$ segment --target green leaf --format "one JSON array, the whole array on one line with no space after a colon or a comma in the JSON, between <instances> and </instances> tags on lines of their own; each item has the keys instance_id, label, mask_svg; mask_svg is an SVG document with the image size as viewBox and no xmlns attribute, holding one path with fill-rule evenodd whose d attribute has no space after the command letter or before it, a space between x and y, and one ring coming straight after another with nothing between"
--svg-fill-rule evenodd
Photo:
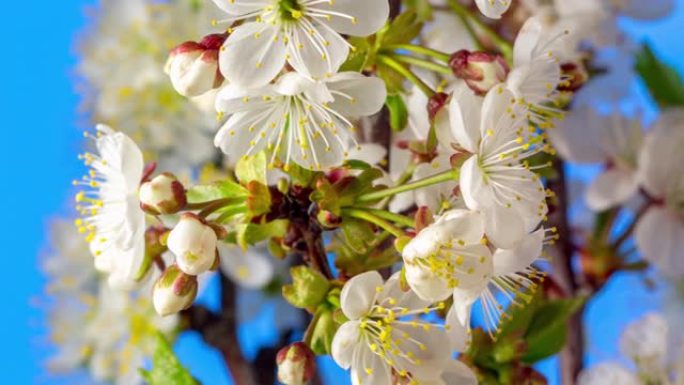
<instances>
[{"instance_id":1,"label":"green leaf","mask_svg":"<svg viewBox=\"0 0 684 385\"><path fill-rule=\"evenodd\" d=\"M270 212L271 206L271 197L269 188L265 185L255 180L253 180L247 183L247 188L249 192L246 202L250 219Z\"/></svg>"},{"instance_id":2,"label":"green leaf","mask_svg":"<svg viewBox=\"0 0 684 385\"><path fill-rule=\"evenodd\" d=\"M536 311L528 326L527 334L524 337L528 345L528 349L526 353L523 357L523 361L530 363L534 363L559 352L565 344L567 332L567 321L574 313L582 307L585 301L585 296L572 299L564 299L551 301L540 305Z\"/></svg>"},{"instance_id":3,"label":"green leaf","mask_svg":"<svg viewBox=\"0 0 684 385\"><path fill-rule=\"evenodd\" d=\"M289 226L289 220L285 219L277 219L263 224L251 223L237 226L237 242L241 247L246 248L250 245L253 245L264 240L276 237L281 238L285 236Z\"/></svg>"},{"instance_id":4,"label":"green leaf","mask_svg":"<svg viewBox=\"0 0 684 385\"><path fill-rule=\"evenodd\" d=\"M306 266L295 266L289 270L293 280L292 284L286 285L282 287L282 293L284 298L295 307L308 309L317 307L326 297L330 288L330 283L323 275L312 269Z\"/></svg>"},{"instance_id":5,"label":"green leaf","mask_svg":"<svg viewBox=\"0 0 684 385\"><path fill-rule=\"evenodd\" d=\"M408 122L408 111L403 99L400 95L397 94L393 95L388 95L385 104L389 110L390 120L390 126L394 132L398 132L402 131L406 126Z\"/></svg>"},{"instance_id":6,"label":"green leaf","mask_svg":"<svg viewBox=\"0 0 684 385\"><path fill-rule=\"evenodd\" d=\"M255 155L242 157L237 163L235 171L237 179L243 184L245 185L250 182L256 181L264 185L268 185L266 176L267 170L267 155L262 151Z\"/></svg>"},{"instance_id":7,"label":"green leaf","mask_svg":"<svg viewBox=\"0 0 684 385\"><path fill-rule=\"evenodd\" d=\"M200 185L194 186L187 190L186 192L188 203L200 203L212 201L225 198L232 198L247 197L247 190L242 186L234 182L227 180L205 185Z\"/></svg>"},{"instance_id":8,"label":"green leaf","mask_svg":"<svg viewBox=\"0 0 684 385\"><path fill-rule=\"evenodd\" d=\"M397 16L391 23L382 36L381 45L384 46L396 44L402 44L409 43L419 35L424 24L419 19L415 10L409 10Z\"/></svg>"},{"instance_id":9,"label":"green leaf","mask_svg":"<svg viewBox=\"0 0 684 385\"><path fill-rule=\"evenodd\" d=\"M170 345L166 340L161 333L157 333L157 343L152 361L152 369L148 371L141 369L139 370L144 380L150 385L198 385L199 383L192 377L187 369L183 367L175 355Z\"/></svg>"},{"instance_id":10,"label":"green leaf","mask_svg":"<svg viewBox=\"0 0 684 385\"><path fill-rule=\"evenodd\" d=\"M347 71L360 72L372 64L373 58L375 53L374 52L373 44L369 40L369 38L351 37L347 40L353 47L350 51L349 55L347 59L340 68L339 72Z\"/></svg>"},{"instance_id":11,"label":"green leaf","mask_svg":"<svg viewBox=\"0 0 684 385\"><path fill-rule=\"evenodd\" d=\"M418 20L423 21L427 21L432 19L432 7L429 0L408 0L403 3L409 9L415 11L418 17Z\"/></svg>"},{"instance_id":12,"label":"green leaf","mask_svg":"<svg viewBox=\"0 0 684 385\"><path fill-rule=\"evenodd\" d=\"M637 54L636 61L636 70L643 80L652 96L658 104L662 107L680 106L684 105L684 84L679 74L669 65L658 59L648 44L644 44L642 50Z\"/></svg>"},{"instance_id":13,"label":"green leaf","mask_svg":"<svg viewBox=\"0 0 684 385\"><path fill-rule=\"evenodd\" d=\"M318 310L321 312L318 316L312 333L311 346L312 351L317 355L326 355L331 353L331 347L334 336L339 326L335 319L333 311L328 309Z\"/></svg>"}]
</instances>

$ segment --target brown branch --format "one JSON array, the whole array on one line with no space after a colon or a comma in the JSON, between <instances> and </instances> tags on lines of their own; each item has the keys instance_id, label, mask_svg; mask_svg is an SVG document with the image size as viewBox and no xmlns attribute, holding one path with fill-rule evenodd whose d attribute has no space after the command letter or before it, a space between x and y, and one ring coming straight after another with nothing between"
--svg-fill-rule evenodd
<instances>
[{"instance_id":1,"label":"brown branch","mask_svg":"<svg viewBox=\"0 0 684 385\"><path fill-rule=\"evenodd\" d=\"M257 385L250 363L246 360L241 351L237 335L236 298L237 291L234 283L220 273L221 287L221 314L215 314L203 306L195 305L183 312L191 330L199 331L205 342L220 351L233 380L236 385Z\"/></svg>"},{"instance_id":2,"label":"brown branch","mask_svg":"<svg viewBox=\"0 0 684 385\"><path fill-rule=\"evenodd\" d=\"M557 179L550 182L549 187L555 194L557 201L553 211L549 216L550 222L557 228L560 238L557 244L557 252L552 260L553 274L554 279L567 295L573 297L579 293L580 286L572 266L574 250L568 216L568 209L567 205L568 199L567 182L564 167L564 163L560 160L556 160L553 165L557 175ZM568 321L568 332L566 345L560 354L560 366L562 385L574 385L583 366L584 348L584 330L582 322L584 307L575 313Z\"/></svg>"}]
</instances>

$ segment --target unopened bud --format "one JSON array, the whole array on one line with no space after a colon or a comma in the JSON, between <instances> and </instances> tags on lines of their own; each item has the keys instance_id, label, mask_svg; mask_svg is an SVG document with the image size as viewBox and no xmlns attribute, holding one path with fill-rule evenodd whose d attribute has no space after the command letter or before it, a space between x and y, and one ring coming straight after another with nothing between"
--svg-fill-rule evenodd
<instances>
[{"instance_id":1,"label":"unopened bud","mask_svg":"<svg viewBox=\"0 0 684 385\"><path fill-rule=\"evenodd\" d=\"M219 70L218 57L220 48L227 36L226 34L213 34L205 37L199 43L190 41L181 44L172 50L165 66L165 72L169 75L174 88L183 96L194 97L202 95L213 89L220 87L224 80Z\"/></svg>"},{"instance_id":2,"label":"unopened bud","mask_svg":"<svg viewBox=\"0 0 684 385\"><path fill-rule=\"evenodd\" d=\"M278 380L285 385L303 385L309 382L313 377L315 373L315 356L309 347L305 344L301 342L297 342L283 348L277 353L276 360L278 367Z\"/></svg>"},{"instance_id":3,"label":"unopened bud","mask_svg":"<svg viewBox=\"0 0 684 385\"><path fill-rule=\"evenodd\" d=\"M442 92L438 92L433 95L429 98L427 107L430 120L433 121L441 109L446 105L449 95Z\"/></svg>"},{"instance_id":4,"label":"unopened bud","mask_svg":"<svg viewBox=\"0 0 684 385\"><path fill-rule=\"evenodd\" d=\"M492 54L484 52L470 52L466 50L460 50L453 54L448 61L454 75L464 80L473 91L479 95L483 95L497 84L505 81L509 71L508 65L501 55Z\"/></svg>"},{"instance_id":5,"label":"unopened bud","mask_svg":"<svg viewBox=\"0 0 684 385\"><path fill-rule=\"evenodd\" d=\"M153 291L153 304L155 309L159 315L164 316L176 313L189 307L194 301L196 297L198 289L197 277L186 274L176 265L172 265L165 270L155 284Z\"/></svg>"},{"instance_id":6,"label":"unopened bud","mask_svg":"<svg viewBox=\"0 0 684 385\"><path fill-rule=\"evenodd\" d=\"M154 215L176 213L186 205L187 201L185 189L181 182L172 173L163 173L144 183L140 186L139 195L142 209L147 212Z\"/></svg>"},{"instance_id":7,"label":"unopened bud","mask_svg":"<svg viewBox=\"0 0 684 385\"><path fill-rule=\"evenodd\" d=\"M168 239L167 243L169 250L175 254L179 268L186 273L192 275L198 275L211 269L214 264L216 259L218 238L215 231L200 217L191 213L184 213L179 222L170 233Z\"/></svg>"},{"instance_id":8,"label":"unopened bud","mask_svg":"<svg viewBox=\"0 0 684 385\"><path fill-rule=\"evenodd\" d=\"M321 226L329 230L337 228L342 222L342 217L338 216L327 210L320 210L317 214L317 219Z\"/></svg>"}]
</instances>

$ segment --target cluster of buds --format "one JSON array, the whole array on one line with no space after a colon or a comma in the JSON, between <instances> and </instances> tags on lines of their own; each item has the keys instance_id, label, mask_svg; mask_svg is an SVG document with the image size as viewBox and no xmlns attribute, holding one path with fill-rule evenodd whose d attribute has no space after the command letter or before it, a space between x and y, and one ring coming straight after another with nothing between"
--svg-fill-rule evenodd
<instances>
[{"instance_id":1,"label":"cluster of buds","mask_svg":"<svg viewBox=\"0 0 684 385\"><path fill-rule=\"evenodd\" d=\"M482 52L471 52L467 50L461 50L453 53L449 60L449 65L454 75L464 80L469 87L478 95L484 95L496 85L505 81L509 72L509 68L505 60L501 55Z\"/></svg>"},{"instance_id":2,"label":"cluster of buds","mask_svg":"<svg viewBox=\"0 0 684 385\"><path fill-rule=\"evenodd\" d=\"M164 270L154 287L153 302L156 311L161 315L173 314L190 306L197 295L197 276L218 266L218 236L216 230L203 218L191 212L181 213L178 223L173 229L151 227L146 234L146 248L149 259L159 259L164 252L171 251L176 257L175 263ZM142 209L150 215L160 215L177 214L187 206L186 192L182 183L172 173L163 173L143 182L140 186L138 195Z\"/></svg>"},{"instance_id":3,"label":"cluster of buds","mask_svg":"<svg viewBox=\"0 0 684 385\"><path fill-rule=\"evenodd\" d=\"M177 92L186 97L194 97L202 95L221 86L225 80L219 69L218 57L220 49L228 34L212 34L206 36L199 42L189 41L181 44L172 50L165 66L165 71L170 77L172 83Z\"/></svg>"}]
</instances>

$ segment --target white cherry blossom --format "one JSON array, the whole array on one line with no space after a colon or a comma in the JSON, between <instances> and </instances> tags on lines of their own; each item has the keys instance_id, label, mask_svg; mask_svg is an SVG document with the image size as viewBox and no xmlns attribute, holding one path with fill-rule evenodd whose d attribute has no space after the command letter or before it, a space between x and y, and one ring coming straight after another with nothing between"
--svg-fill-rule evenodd
<instances>
[{"instance_id":1,"label":"white cherry blossom","mask_svg":"<svg viewBox=\"0 0 684 385\"><path fill-rule=\"evenodd\" d=\"M684 175L681 168L684 163L684 153L681 149L684 144L684 113L680 109L665 111L645 138L643 147L639 160L639 178L645 191L654 201L637 223L634 234L637 246L645 258L658 267L662 273L669 276L680 277L684 272L684 259L680 253L684 248L684 211L682 203L684 199Z\"/></svg>"},{"instance_id":2,"label":"white cherry blossom","mask_svg":"<svg viewBox=\"0 0 684 385\"><path fill-rule=\"evenodd\" d=\"M560 64L558 56L560 50L559 46L567 32L564 31L558 34L549 36L543 25L538 18L532 17L527 20L521 29L516 38L513 50L513 66L506 80L506 87L511 91L518 102L524 104L528 107L531 120L543 127L550 127L552 118L562 116L562 112L549 105L558 95L557 89L562 80Z\"/></svg>"},{"instance_id":3,"label":"white cherry blossom","mask_svg":"<svg viewBox=\"0 0 684 385\"><path fill-rule=\"evenodd\" d=\"M219 57L221 71L230 82L243 87L252 87L266 84L275 78L284 67L286 62L303 75L317 79L334 74L346 59L351 46L342 35L365 36L372 34L385 24L389 13L388 0L255 0L251 1L239 0L214 0L215 4L230 16L221 22L231 23L241 20L246 22L234 28L225 43Z\"/></svg>"},{"instance_id":4,"label":"white cherry blossom","mask_svg":"<svg viewBox=\"0 0 684 385\"><path fill-rule=\"evenodd\" d=\"M643 130L640 120L640 116L629 118L615 111L609 116L599 115L592 107L585 106L578 108L568 115L565 120L560 122L557 127L548 131L549 136L559 154L566 160L577 163L602 163L606 165L605 170L594 179L588 188L585 198L588 206L595 211L601 211L625 202L638 191L637 165L643 139Z\"/></svg>"},{"instance_id":5,"label":"white cherry blossom","mask_svg":"<svg viewBox=\"0 0 684 385\"><path fill-rule=\"evenodd\" d=\"M503 14L509 9L513 0L474 0L482 14L489 18L494 19L500 19Z\"/></svg>"},{"instance_id":6,"label":"white cherry blossom","mask_svg":"<svg viewBox=\"0 0 684 385\"><path fill-rule=\"evenodd\" d=\"M114 131L109 126L97 125L97 135L93 138L98 154L87 152L79 157L90 167L89 174L73 184L86 187L76 195L77 209L82 217L76 221L79 231L86 234L98 270L108 274L110 285L129 288L142 278L145 253L145 217L138 198L138 189L143 173L143 158L142 153L135 143L123 133Z\"/></svg>"},{"instance_id":7,"label":"white cherry blossom","mask_svg":"<svg viewBox=\"0 0 684 385\"><path fill-rule=\"evenodd\" d=\"M230 84L219 93L217 100L217 110L222 114L231 114L216 136L215 145L219 147L229 156L237 157L253 155L263 150L270 152L270 163L274 164L277 158L286 165L294 162L306 168L320 170L338 166L348 157L348 149L354 141L353 134L356 129L350 118L370 115L380 110L385 100L386 92L383 80L373 77L366 77L358 73L344 72L328 77L323 81L312 81L294 71L280 77L276 84L247 90Z\"/></svg>"},{"instance_id":8,"label":"white cherry blossom","mask_svg":"<svg viewBox=\"0 0 684 385\"><path fill-rule=\"evenodd\" d=\"M398 274L393 275L385 284L377 271L370 271L356 276L346 283L341 294L341 308L349 321L341 325L332 342L332 355L337 364L345 369L351 369L352 385L393 385L392 375L419 383L430 383L439 379L445 367L449 364L451 355L450 345L443 342L448 338L442 326L430 323L415 317L431 311L427 302L421 300L412 292L403 292L400 287Z\"/></svg>"},{"instance_id":9,"label":"white cherry blossom","mask_svg":"<svg viewBox=\"0 0 684 385\"><path fill-rule=\"evenodd\" d=\"M603 363L582 372L578 379L578 385L643 385L638 377L620 365L613 363Z\"/></svg>"},{"instance_id":10,"label":"white cherry blossom","mask_svg":"<svg viewBox=\"0 0 684 385\"><path fill-rule=\"evenodd\" d=\"M460 190L468 209L482 211L486 220L485 231L488 239L497 247L510 248L539 225L547 213L546 193L540 179L527 164L526 158L546 149L546 145L534 129L529 129L524 106L516 102L512 94L500 85L489 91L483 100L471 92L466 86L462 85L453 92L448 108L448 118L440 116L436 128L437 136L442 146L454 148L458 151L472 154L462 165L460 175Z\"/></svg>"}]
</instances>

